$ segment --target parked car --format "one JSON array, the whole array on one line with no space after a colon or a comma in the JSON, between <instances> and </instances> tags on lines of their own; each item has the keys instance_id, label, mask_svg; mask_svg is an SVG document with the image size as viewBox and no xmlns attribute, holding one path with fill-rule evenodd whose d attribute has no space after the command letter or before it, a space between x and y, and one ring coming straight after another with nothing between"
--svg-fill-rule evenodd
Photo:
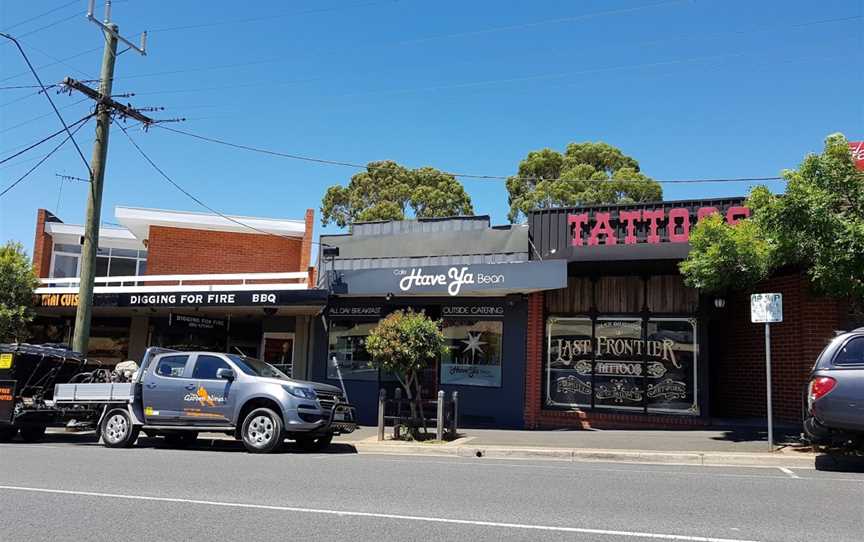
<instances>
[{"instance_id":1,"label":"parked car","mask_svg":"<svg viewBox=\"0 0 864 542\"><path fill-rule=\"evenodd\" d=\"M264 453L273 451L286 439L296 440L305 450L317 450L328 446L334 434L351 433L356 427L354 407L348 404L342 391L335 386L292 379L271 365L253 358L217 352L186 352L150 347L131 383L118 382L56 385L53 402L60 407L97 405L103 413L98 423L103 444L115 448L132 446L141 430L148 435L165 437L177 444L187 444L196 439L199 432L223 432L241 440L249 452Z\"/></svg>"},{"instance_id":2,"label":"parked car","mask_svg":"<svg viewBox=\"0 0 864 542\"><path fill-rule=\"evenodd\" d=\"M864 447L864 327L853 331L839 335L833 339L820 355L811 372L807 388L804 409L804 433L811 441L818 444L842 444L851 442Z\"/></svg>"}]
</instances>

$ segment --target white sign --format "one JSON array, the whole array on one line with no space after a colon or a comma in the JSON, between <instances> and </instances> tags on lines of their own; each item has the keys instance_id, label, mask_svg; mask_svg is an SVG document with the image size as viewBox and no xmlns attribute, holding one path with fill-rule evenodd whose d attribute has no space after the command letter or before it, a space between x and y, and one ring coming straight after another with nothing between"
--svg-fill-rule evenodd
<instances>
[{"instance_id":1,"label":"white sign","mask_svg":"<svg viewBox=\"0 0 864 542\"><path fill-rule=\"evenodd\" d=\"M504 283L504 274L498 274L473 273L469 271L469 267L463 266L461 267L451 267L444 273L424 274L422 268L412 268L410 272L404 269L394 269L394 275L402 277L399 282L400 291L407 292L418 287L446 287L449 296L457 296L464 285L494 285Z\"/></svg>"},{"instance_id":2,"label":"white sign","mask_svg":"<svg viewBox=\"0 0 864 542\"><path fill-rule=\"evenodd\" d=\"M751 294L751 323L775 323L783 321L782 300L782 294L778 293L765 293L761 294Z\"/></svg>"}]
</instances>

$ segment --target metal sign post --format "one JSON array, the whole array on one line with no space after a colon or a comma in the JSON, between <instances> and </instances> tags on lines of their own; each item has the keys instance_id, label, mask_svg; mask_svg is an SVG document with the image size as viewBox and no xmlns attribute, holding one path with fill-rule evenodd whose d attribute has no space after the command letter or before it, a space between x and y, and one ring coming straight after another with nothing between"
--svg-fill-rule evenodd
<instances>
[{"instance_id":1,"label":"metal sign post","mask_svg":"<svg viewBox=\"0 0 864 542\"><path fill-rule=\"evenodd\" d=\"M782 322L782 294L776 293L769 293L765 294L751 294L751 323L765 323L766 380L767 416L767 423L769 450L774 452L773 423L772 397L770 324Z\"/></svg>"}]
</instances>

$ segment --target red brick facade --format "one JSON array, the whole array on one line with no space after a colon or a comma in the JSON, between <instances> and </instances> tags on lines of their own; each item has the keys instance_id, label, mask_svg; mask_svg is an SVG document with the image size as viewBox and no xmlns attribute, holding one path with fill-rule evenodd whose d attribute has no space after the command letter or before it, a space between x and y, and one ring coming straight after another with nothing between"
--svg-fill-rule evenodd
<instances>
[{"instance_id":1,"label":"red brick facade","mask_svg":"<svg viewBox=\"0 0 864 542\"><path fill-rule=\"evenodd\" d=\"M306 230L302 238L292 239L267 234L227 232L155 226L149 228L147 274L153 275L273 272L289 272L306 271L309 265L314 213L311 209L306 212Z\"/></svg>"},{"instance_id":2,"label":"red brick facade","mask_svg":"<svg viewBox=\"0 0 864 542\"><path fill-rule=\"evenodd\" d=\"M44 209L39 209L37 213L36 230L34 243L33 260L34 269L36 274L39 278L45 278L49 277L53 247L53 241L51 236L45 232L45 226L46 222L61 222L58 218L48 211Z\"/></svg>"},{"instance_id":3,"label":"red brick facade","mask_svg":"<svg viewBox=\"0 0 864 542\"><path fill-rule=\"evenodd\" d=\"M772 375L773 410L777 419L795 422L800 421L803 391L808 374L820 352L846 321L845 305L837 300L811 295L806 277L796 273L776 277L757 287L755 291L783 293L784 322L771 325ZM763 417L766 412L765 390L766 386L764 325L750 323L749 294L739 293L728 300L726 325L726 340L721 342L717 354L713 360L715 380L712 392L715 415L727 417Z\"/></svg>"},{"instance_id":4,"label":"red brick facade","mask_svg":"<svg viewBox=\"0 0 864 542\"><path fill-rule=\"evenodd\" d=\"M613 428L668 428L707 425L712 417L765 417L765 385L764 326L750 323L749 293L738 293L732 296L718 318L713 318L705 324L716 327L711 343L700 345L704 360L699 371L710 371L709 395L712 403L702 417L621 413L573 410L543 410L542 388L544 361L545 320L544 293L536 293L529 296L526 363L525 428L561 427L584 428L596 427ZM845 305L838 301L809 294L807 279L798 273L776 277L757 287L754 291L779 292L784 296L784 322L772 325L772 385L775 419L792 422L800 422L802 394L809 371L821 350L834 335L834 331L843 327L847 316Z\"/></svg>"}]
</instances>

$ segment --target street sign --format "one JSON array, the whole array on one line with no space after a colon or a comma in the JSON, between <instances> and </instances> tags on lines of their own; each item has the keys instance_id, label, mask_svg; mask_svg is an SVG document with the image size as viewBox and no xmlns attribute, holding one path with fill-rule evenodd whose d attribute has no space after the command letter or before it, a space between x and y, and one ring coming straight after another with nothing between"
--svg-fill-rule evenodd
<instances>
[{"instance_id":1,"label":"street sign","mask_svg":"<svg viewBox=\"0 0 864 542\"><path fill-rule=\"evenodd\" d=\"M782 294L778 293L765 293L761 294L751 294L751 323L778 323L783 321L782 298Z\"/></svg>"},{"instance_id":2,"label":"street sign","mask_svg":"<svg viewBox=\"0 0 864 542\"><path fill-rule=\"evenodd\" d=\"M765 327L766 376L767 422L769 448L773 453L774 449L771 374L771 350L770 323L778 323L783 321L782 306L782 294L778 293L751 294L751 323L764 323Z\"/></svg>"}]
</instances>

